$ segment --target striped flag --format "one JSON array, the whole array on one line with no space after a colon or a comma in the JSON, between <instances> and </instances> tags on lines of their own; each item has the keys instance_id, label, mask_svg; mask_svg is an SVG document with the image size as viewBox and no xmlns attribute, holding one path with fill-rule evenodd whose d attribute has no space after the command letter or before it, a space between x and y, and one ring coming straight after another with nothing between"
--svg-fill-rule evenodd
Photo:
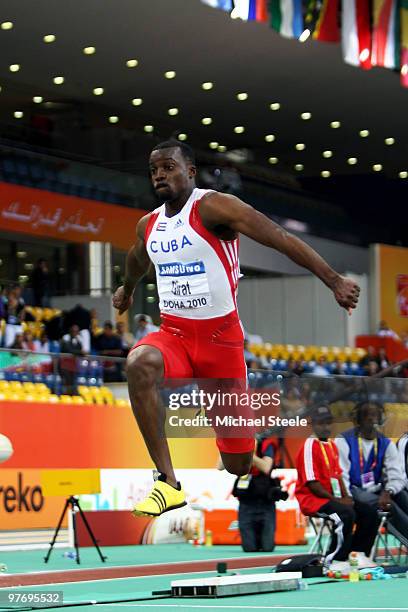
<instances>
[{"instance_id":1,"label":"striped flag","mask_svg":"<svg viewBox=\"0 0 408 612\"><path fill-rule=\"evenodd\" d=\"M342 44L344 61L349 64L367 69L371 68L371 18L369 10L369 3L365 0L342 0Z\"/></svg>"},{"instance_id":2,"label":"striped flag","mask_svg":"<svg viewBox=\"0 0 408 612\"><path fill-rule=\"evenodd\" d=\"M323 0L319 16L315 28L313 36L314 39L325 42L340 42L339 11L339 0Z\"/></svg>"},{"instance_id":3,"label":"striped flag","mask_svg":"<svg viewBox=\"0 0 408 612\"><path fill-rule=\"evenodd\" d=\"M408 0L400 0L401 4L400 16L401 36L401 57L400 61L401 69L401 85L408 88Z\"/></svg>"},{"instance_id":4,"label":"striped flag","mask_svg":"<svg viewBox=\"0 0 408 612\"><path fill-rule=\"evenodd\" d=\"M373 14L372 45L371 60L373 66L381 66L393 69L399 68L400 62L399 27L398 3L397 0L373 0Z\"/></svg>"},{"instance_id":5,"label":"striped flag","mask_svg":"<svg viewBox=\"0 0 408 612\"><path fill-rule=\"evenodd\" d=\"M304 24L302 6L302 0L270 0L269 4L270 22L271 27L285 37L290 38L299 38L304 30Z\"/></svg>"},{"instance_id":6,"label":"striped flag","mask_svg":"<svg viewBox=\"0 0 408 612\"><path fill-rule=\"evenodd\" d=\"M232 10L232 0L201 0L201 2L214 8L218 8L220 9L228 12Z\"/></svg>"}]
</instances>

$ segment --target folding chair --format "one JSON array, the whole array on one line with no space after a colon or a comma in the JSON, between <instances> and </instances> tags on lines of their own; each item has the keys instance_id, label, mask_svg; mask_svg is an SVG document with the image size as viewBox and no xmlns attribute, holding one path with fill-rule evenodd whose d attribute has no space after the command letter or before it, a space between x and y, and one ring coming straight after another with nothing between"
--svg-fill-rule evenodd
<instances>
[{"instance_id":1,"label":"folding chair","mask_svg":"<svg viewBox=\"0 0 408 612\"><path fill-rule=\"evenodd\" d=\"M308 516L309 521L312 526L315 533L315 537L309 550L309 554L315 553L316 554L320 554L324 557L326 557L334 532L334 522L327 515L318 513L312 516ZM320 521L320 525L316 524L318 519ZM328 537L324 536L328 535Z\"/></svg>"},{"instance_id":2,"label":"folding chair","mask_svg":"<svg viewBox=\"0 0 408 612\"><path fill-rule=\"evenodd\" d=\"M380 522L374 544L370 555L370 559L375 562L381 561L382 564L386 564L407 565L408 561L408 539L403 536L389 521L389 513L379 511ZM395 541L391 541L391 537L397 540L397 547ZM382 555L379 551L383 551Z\"/></svg>"}]
</instances>

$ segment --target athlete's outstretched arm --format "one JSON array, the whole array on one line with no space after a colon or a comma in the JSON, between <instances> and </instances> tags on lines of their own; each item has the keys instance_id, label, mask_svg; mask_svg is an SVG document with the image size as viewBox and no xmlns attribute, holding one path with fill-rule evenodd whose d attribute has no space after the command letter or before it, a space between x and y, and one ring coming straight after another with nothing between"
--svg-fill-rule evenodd
<instances>
[{"instance_id":1,"label":"athlete's outstretched arm","mask_svg":"<svg viewBox=\"0 0 408 612\"><path fill-rule=\"evenodd\" d=\"M133 301L133 295L137 282L147 273L150 262L146 249L144 238L146 227L150 214L141 218L137 225L136 232L136 243L130 249L127 254L126 263L124 284L117 289L114 294L112 300L114 307L119 310L119 314L125 312L131 305Z\"/></svg>"},{"instance_id":2,"label":"athlete's outstretched arm","mask_svg":"<svg viewBox=\"0 0 408 612\"><path fill-rule=\"evenodd\" d=\"M212 193L204 197L200 204L200 215L206 228L212 230L226 228L245 235L261 244L275 249L286 255L297 264L308 269L318 277L332 290L339 305L347 309L356 307L360 290L359 286L351 279L342 276L332 269L326 261L311 247L299 238L285 230L263 214L234 196L220 193Z\"/></svg>"}]
</instances>

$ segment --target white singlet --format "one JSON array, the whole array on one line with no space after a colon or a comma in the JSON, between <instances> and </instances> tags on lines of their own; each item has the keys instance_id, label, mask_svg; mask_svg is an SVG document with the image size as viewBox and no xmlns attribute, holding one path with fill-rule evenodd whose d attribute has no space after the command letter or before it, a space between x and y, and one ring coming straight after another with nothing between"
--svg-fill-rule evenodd
<instances>
[{"instance_id":1,"label":"white singlet","mask_svg":"<svg viewBox=\"0 0 408 612\"><path fill-rule=\"evenodd\" d=\"M239 239L227 241L218 238L204 227L199 214L199 202L204 195L213 191L195 188L184 206L179 213L171 217L166 216L165 204L154 210L151 215L146 228L145 241L147 252L155 267L160 301L159 305L161 313L194 319L208 319L223 316L237 309L236 301L238 281L240 276L238 253Z\"/></svg>"}]
</instances>

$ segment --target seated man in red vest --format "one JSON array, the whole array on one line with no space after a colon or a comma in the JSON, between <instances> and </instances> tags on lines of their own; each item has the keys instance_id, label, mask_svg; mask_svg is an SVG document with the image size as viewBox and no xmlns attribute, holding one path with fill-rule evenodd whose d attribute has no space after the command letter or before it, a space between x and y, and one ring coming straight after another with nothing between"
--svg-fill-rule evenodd
<instances>
[{"instance_id":1,"label":"seated man in red vest","mask_svg":"<svg viewBox=\"0 0 408 612\"><path fill-rule=\"evenodd\" d=\"M298 454L296 461L298 476L296 488L296 494L302 513L307 516L320 516L330 518L335 524L334 536L325 563L334 569L342 570L351 550L352 531L355 518L352 499L348 494L343 482L341 469L339 464L337 447L330 438L333 419L330 409L323 405L315 409L312 415L312 424L314 435L307 439Z\"/></svg>"}]
</instances>

